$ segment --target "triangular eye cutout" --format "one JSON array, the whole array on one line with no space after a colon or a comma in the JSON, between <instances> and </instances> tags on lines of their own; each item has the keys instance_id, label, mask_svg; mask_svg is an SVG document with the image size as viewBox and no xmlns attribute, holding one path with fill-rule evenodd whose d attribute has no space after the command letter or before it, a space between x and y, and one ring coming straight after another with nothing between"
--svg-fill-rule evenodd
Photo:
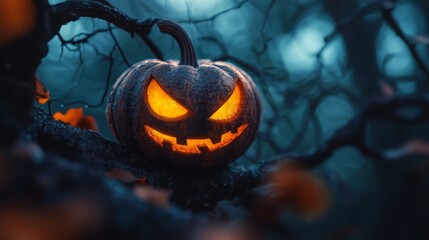
<instances>
[{"instance_id":1,"label":"triangular eye cutout","mask_svg":"<svg viewBox=\"0 0 429 240\"><path fill-rule=\"evenodd\" d=\"M162 89L160 85L157 83L155 79L152 79L149 84L147 88L147 101L149 105L150 109L151 109L155 116L163 120L176 120L184 116L188 113L188 110L182 105L174 99Z\"/></svg>"},{"instance_id":2,"label":"triangular eye cutout","mask_svg":"<svg viewBox=\"0 0 429 240\"><path fill-rule=\"evenodd\" d=\"M233 91L231 95L228 99L215 113L211 115L209 119L211 120L220 121L227 121L232 120L238 116L239 115L242 103L242 88L241 86L238 82L235 86Z\"/></svg>"}]
</instances>

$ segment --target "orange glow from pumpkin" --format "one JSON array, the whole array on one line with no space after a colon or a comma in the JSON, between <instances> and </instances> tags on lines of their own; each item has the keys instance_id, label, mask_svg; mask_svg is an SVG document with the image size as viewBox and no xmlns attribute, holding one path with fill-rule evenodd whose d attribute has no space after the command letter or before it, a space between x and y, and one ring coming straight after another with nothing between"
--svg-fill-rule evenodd
<instances>
[{"instance_id":1,"label":"orange glow from pumpkin","mask_svg":"<svg viewBox=\"0 0 429 240\"><path fill-rule=\"evenodd\" d=\"M238 128L236 133L232 133L231 131L225 133L221 136L221 140L217 143L213 143L210 138L204 139L187 139L187 145L177 144L177 138L175 137L164 134L146 125L145 126L145 130L148 135L159 145L164 146L165 141L171 143L173 151L190 154L201 154L199 147L207 147L211 151L219 149L228 145L243 133L248 126L248 124L244 124Z\"/></svg>"},{"instance_id":2,"label":"orange glow from pumpkin","mask_svg":"<svg viewBox=\"0 0 429 240\"><path fill-rule=\"evenodd\" d=\"M32 0L0 0L0 45L6 44L15 39L22 36L27 33L32 29L35 22L36 16L36 10L34 4Z\"/></svg>"},{"instance_id":3,"label":"orange glow from pumpkin","mask_svg":"<svg viewBox=\"0 0 429 240\"><path fill-rule=\"evenodd\" d=\"M165 92L159 85L155 80L151 80L148 86L147 91L147 100L150 107L155 113L167 120L173 120L185 115L188 113L188 110L180 104Z\"/></svg>"},{"instance_id":4,"label":"orange glow from pumpkin","mask_svg":"<svg viewBox=\"0 0 429 240\"><path fill-rule=\"evenodd\" d=\"M237 84L234 89L231 95L227 101L209 118L212 120L216 120L221 121L232 120L238 113L240 109L241 103L241 98L242 94L241 91L239 84Z\"/></svg>"}]
</instances>

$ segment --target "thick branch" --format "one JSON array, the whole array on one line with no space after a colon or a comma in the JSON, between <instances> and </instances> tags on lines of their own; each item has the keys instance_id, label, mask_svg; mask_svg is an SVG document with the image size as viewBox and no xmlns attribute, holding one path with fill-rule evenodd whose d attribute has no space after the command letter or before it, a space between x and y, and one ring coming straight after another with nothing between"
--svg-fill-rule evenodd
<instances>
[{"instance_id":1,"label":"thick branch","mask_svg":"<svg viewBox=\"0 0 429 240\"><path fill-rule=\"evenodd\" d=\"M332 136L327 139L324 143L318 146L315 150L308 154L301 155L297 155L289 153L284 154L275 158L274 161L284 161L287 163L295 164L304 168L311 168L329 159L337 149L347 146L351 146L356 148L366 155L380 160L388 160L384 150L377 150L369 146L365 140L365 124L367 120L374 119L389 120L398 122L404 124L417 124L429 121L429 98L426 96L398 96L393 98L379 98L371 99L367 104L363 106L360 112L346 124L336 130ZM419 109L418 114L407 114L406 109Z\"/></svg>"},{"instance_id":2,"label":"thick branch","mask_svg":"<svg viewBox=\"0 0 429 240\"><path fill-rule=\"evenodd\" d=\"M102 173L90 169L86 166L76 163L71 163L57 156L45 155L36 147L28 143L21 142L10 149L0 151L0 163L2 171L2 176L0 182L0 215L5 219L4 213L11 209L18 213L17 208L21 208L26 211L27 220L45 214L51 214L61 206L67 209L62 215L51 215L57 216L54 221L66 222L71 220L76 221L87 220L74 217L73 212L83 206L86 215L81 218L90 218L97 223L95 228L89 228L95 235L91 238L100 239L185 239L186 232L190 229L190 215L185 213L174 207L166 208L160 208L139 199L130 191L124 188L122 184L105 178ZM78 223L71 230L78 232L83 231ZM52 222L52 228L62 225ZM41 217L40 221L50 221ZM12 223L19 226L20 221ZM43 228L38 231L50 230ZM7 169L7 174L3 174L5 169ZM5 236L3 231L1 237ZM92 239L90 238L78 238L82 239ZM37 235L37 231L32 233Z\"/></svg>"},{"instance_id":3,"label":"thick branch","mask_svg":"<svg viewBox=\"0 0 429 240\"><path fill-rule=\"evenodd\" d=\"M111 5L95 1L68 1L51 6L52 10L54 34L59 32L59 29L64 25L70 22L75 21L82 17L88 17L101 19L111 23L129 32L147 35L150 31L151 27L156 23L157 19L149 19L142 21L129 17Z\"/></svg>"},{"instance_id":4,"label":"thick branch","mask_svg":"<svg viewBox=\"0 0 429 240\"><path fill-rule=\"evenodd\" d=\"M70 157L75 158L77 153L94 162L101 160L105 169L120 168L129 171L137 177L146 177L152 186L174 190L172 199L180 206L196 210L212 209L219 200L231 199L248 191L257 186L259 181L267 172L267 163L253 170L230 167L226 169L217 169L190 174L182 171L160 168L132 152L123 146L106 139L99 134L91 131L84 131L55 120L50 117L39 108L34 108L34 127L33 131L42 147ZM351 146L359 149L362 153L377 159L385 159L384 150L376 150L367 145L365 141L365 121L372 119L394 120L401 123L410 124L423 123L429 119L429 98L422 96L399 96L394 98L379 98L370 100L355 117L346 124L338 129L332 136L310 153L297 155L289 152L275 158L268 165L280 163L294 164L304 168L311 168L329 159L335 151L344 146ZM400 112L409 108L419 108L421 113L411 116Z\"/></svg>"},{"instance_id":5,"label":"thick branch","mask_svg":"<svg viewBox=\"0 0 429 240\"><path fill-rule=\"evenodd\" d=\"M53 29L51 38L52 37L59 33L60 28L67 23L78 20L82 17L88 17L101 19L113 24L131 33L137 33L152 51L157 59L163 60L163 56L160 50L147 35L150 33L152 27L157 21L157 19L148 19L143 21L129 17L109 3L104 1L88 1L84 0L82 1L68 1L51 6L51 11L52 19L51 24Z\"/></svg>"},{"instance_id":6,"label":"thick branch","mask_svg":"<svg viewBox=\"0 0 429 240\"><path fill-rule=\"evenodd\" d=\"M126 147L110 141L106 139L96 132L81 130L58 121L54 120L39 108L35 108L33 112L34 116L34 127L32 131L35 135L38 142L42 147L50 151L54 151L69 158L76 159L82 159L79 155L83 155L83 158L94 163L101 160L105 169L116 168L120 168L128 171L132 173L137 177L147 177L149 183L153 186L173 190L172 200L181 206L195 210L212 209L217 202L226 199L230 199L250 189L257 184L259 175L249 170L242 170L238 168L230 167L226 169L217 169L190 174L187 172L160 168L149 162L126 148Z\"/></svg>"}]
</instances>

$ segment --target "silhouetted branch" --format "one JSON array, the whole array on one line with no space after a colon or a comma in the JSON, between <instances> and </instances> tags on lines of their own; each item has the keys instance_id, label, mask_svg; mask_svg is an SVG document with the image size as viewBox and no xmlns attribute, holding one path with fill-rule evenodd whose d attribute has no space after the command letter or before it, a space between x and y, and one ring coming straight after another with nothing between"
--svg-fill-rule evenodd
<instances>
[{"instance_id":1,"label":"silhouetted branch","mask_svg":"<svg viewBox=\"0 0 429 240\"><path fill-rule=\"evenodd\" d=\"M51 8L53 19L51 23L53 30L52 34L54 35L59 33L60 28L67 23L75 21L82 17L88 17L101 19L113 24L124 30L133 34L135 33L142 38L158 59L163 59L162 53L159 49L147 36L150 32L152 27L157 21L157 19L149 19L142 21L129 17L117 9L112 5L106 1L83 0L81 1L68 1L51 6Z\"/></svg>"},{"instance_id":2,"label":"silhouetted branch","mask_svg":"<svg viewBox=\"0 0 429 240\"><path fill-rule=\"evenodd\" d=\"M54 155L47 155L36 146L25 142L20 142L7 150L3 149L0 152L0 161L2 173L0 188L1 217L14 216L20 213L19 209L26 214L25 222L11 221L8 226L22 226L18 231L26 231L26 226L32 217L38 219L35 221L47 221L52 225L47 228L32 228L36 231L31 231L31 237L37 238L41 231L46 236L46 231L55 232L55 227L62 226L58 238L68 238L67 234L81 234L82 229L89 231L91 238L104 239L184 239L191 226L191 215L182 211L173 206L162 208L138 198L121 183L105 177L103 172L89 168L85 165L68 161ZM61 215L55 214L61 207L64 211ZM39 216L45 216L51 214L52 218L47 219ZM2 232L0 236L4 239L6 233ZM67 224L68 220L78 224ZM7 169L7 174L3 174L5 169ZM12 231L12 236L14 231L13 227L9 232Z\"/></svg>"},{"instance_id":3,"label":"silhouetted branch","mask_svg":"<svg viewBox=\"0 0 429 240\"><path fill-rule=\"evenodd\" d=\"M72 38L69 40L64 39L61 34L58 33L59 41L60 39L61 44L67 47L67 45L79 46L81 44L87 43L90 39L100 33L108 32L111 30L107 29L98 29L90 33L81 33L76 35ZM73 51L75 50L73 49L67 48L68 50Z\"/></svg>"},{"instance_id":4,"label":"silhouetted branch","mask_svg":"<svg viewBox=\"0 0 429 240\"><path fill-rule=\"evenodd\" d=\"M262 161L260 166L247 169L231 167L224 169L217 169L190 174L176 170L163 169L137 155L126 147L110 141L95 132L82 130L54 120L38 108L34 109L34 133L41 146L48 149L70 157L82 154L85 158L91 161L102 160L105 169L120 168L129 171L137 177L147 177L149 183L154 186L173 190L173 200L180 206L196 210L209 209L213 208L217 202L226 199L231 199L250 190L259 184L260 178L264 176L271 165L287 163L296 165L303 168L311 168L329 159L335 151L345 146L351 146L356 148L366 155L379 160L389 160L384 151L374 149L365 142L365 124L367 120L374 119L390 120L406 124L412 124L421 123L429 119L429 98L424 96L400 96L392 98L376 98L371 100L347 123L335 131L333 135L326 140L313 151L306 154L294 154L290 152L278 156L268 162ZM408 108L420 108L420 114L409 116L400 112Z\"/></svg>"},{"instance_id":5,"label":"silhouetted branch","mask_svg":"<svg viewBox=\"0 0 429 240\"><path fill-rule=\"evenodd\" d=\"M188 23L197 24L199 23L212 21L224 14L233 10L241 8L243 5L251 1L249 0L242 0L240 1L239 1L233 6L227 9L221 11L207 18L197 19L192 19L192 16L189 16L189 20L180 20L177 22L182 23Z\"/></svg>"},{"instance_id":6,"label":"silhouetted branch","mask_svg":"<svg viewBox=\"0 0 429 240\"><path fill-rule=\"evenodd\" d=\"M253 187L257 183L258 175L250 170L241 170L241 168L230 167L226 169L218 169L189 173L183 171L164 169L154 165L126 147L108 140L96 132L83 130L76 128L53 119L40 109L36 107L33 112L34 120L34 127L32 131L36 137L37 141L43 148L74 159L86 159L90 162L102 161L105 169L118 168L123 169L130 172L139 178L146 177L149 184L155 187L159 187L173 190L172 200L180 206L195 210L212 209L219 200L230 199L245 192Z\"/></svg>"},{"instance_id":7,"label":"silhouetted branch","mask_svg":"<svg viewBox=\"0 0 429 240\"><path fill-rule=\"evenodd\" d=\"M82 17L88 17L101 19L111 23L131 33L137 33L147 35L157 20L155 19L149 19L142 21L135 19L129 17L111 5L102 2L81 0L83 1L68 1L51 6L53 19L52 24L55 33L57 33L62 26L70 22L75 21Z\"/></svg>"},{"instance_id":8,"label":"silhouetted branch","mask_svg":"<svg viewBox=\"0 0 429 240\"><path fill-rule=\"evenodd\" d=\"M374 12L378 10L380 5L378 1L374 1L376 2L367 5L358 11L353 15L349 18L337 24L336 27L333 32L326 36L325 39L325 43L322 48L321 48L317 54L317 55L320 59L322 53L326 48L339 34L348 29L352 29L351 26L361 19L369 14Z\"/></svg>"},{"instance_id":9,"label":"silhouetted branch","mask_svg":"<svg viewBox=\"0 0 429 240\"><path fill-rule=\"evenodd\" d=\"M367 102L361 109L354 118L344 125L336 130L333 135L324 141L324 143L315 148L313 151L307 154L296 154L286 153L280 156L275 157L273 161L284 161L285 163L294 164L304 168L311 168L329 159L337 149L347 146L355 147L364 154L377 160L391 160L385 150L377 150L368 145L365 140L365 123L369 120L373 119L388 120L404 124L420 124L429 120L429 96L395 96L397 97L374 98ZM410 108L419 110L418 114L408 114L404 112Z\"/></svg>"},{"instance_id":10,"label":"silhouetted branch","mask_svg":"<svg viewBox=\"0 0 429 240\"><path fill-rule=\"evenodd\" d=\"M421 57L418 53L416 47L416 45L410 41L410 40L401 29L399 25L392 15L392 11L394 10L395 6L393 2L392 2L387 1L380 4L382 13L385 21L391 28L396 34L405 44L413 57L413 58L425 76L426 79L429 80L429 70Z\"/></svg>"}]
</instances>

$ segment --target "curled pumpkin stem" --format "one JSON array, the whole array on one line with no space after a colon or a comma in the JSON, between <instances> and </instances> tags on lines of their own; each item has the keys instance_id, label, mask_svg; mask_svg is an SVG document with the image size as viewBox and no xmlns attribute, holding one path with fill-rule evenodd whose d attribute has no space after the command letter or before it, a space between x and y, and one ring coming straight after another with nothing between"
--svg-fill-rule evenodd
<instances>
[{"instance_id":1,"label":"curled pumpkin stem","mask_svg":"<svg viewBox=\"0 0 429 240\"><path fill-rule=\"evenodd\" d=\"M165 33L170 35L178 42L181 54L180 61L180 65L189 65L194 67L198 67L197 59L195 53L194 48L190 39L188 35L182 27L176 23L171 21L163 20L156 23L162 33Z\"/></svg>"}]
</instances>

